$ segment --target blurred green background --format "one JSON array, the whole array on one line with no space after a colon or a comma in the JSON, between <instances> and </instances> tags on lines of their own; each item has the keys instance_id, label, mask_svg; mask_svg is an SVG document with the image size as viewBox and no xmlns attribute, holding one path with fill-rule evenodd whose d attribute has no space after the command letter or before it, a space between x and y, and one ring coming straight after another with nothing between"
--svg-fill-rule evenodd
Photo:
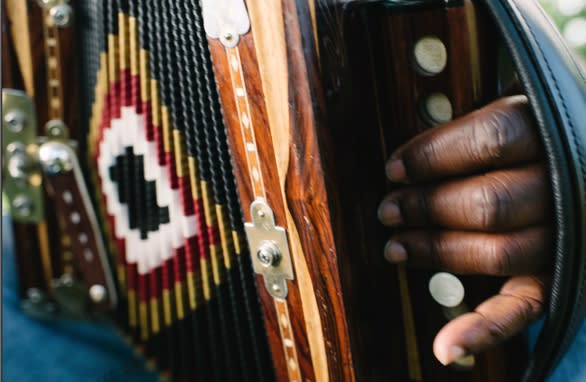
<instances>
[{"instance_id":1,"label":"blurred green background","mask_svg":"<svg viewBox=\"0 0 586 382\"><path fill-rule=\"evenodd\" d=\"M541 4L550 15L559 28L562 34L570 46L575 49L582 58L582 64L586 58L586 0L540 0Z\"/></svg>"}]
</instances>

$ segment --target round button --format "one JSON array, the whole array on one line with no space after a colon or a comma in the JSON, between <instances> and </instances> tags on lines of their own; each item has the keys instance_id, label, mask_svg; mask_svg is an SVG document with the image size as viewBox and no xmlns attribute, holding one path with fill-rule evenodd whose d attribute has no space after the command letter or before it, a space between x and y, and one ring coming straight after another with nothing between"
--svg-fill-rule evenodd
<instances>
[{"instance_id":1,"label":"round button","mask_svg":"<svg viewBox=\"0 0 586 382\"><path fill-rule=\"evenodd\" d=\"M101 303L105 301L107 296L107 292L105 287L103 285L97 284L93 284L89 289L89 295L91 299L94 303Z\"/></svg>"},{"instance_id":2,"label":"round button","mask_svg":"<svg viewBox=\"0 0 586 382\"><path fill-rule=\"evenodd\" d=\"M453 111L451 103L449 99L445 94L441 93L433 93L425 98L423 106L426 119L432 124L440 124L448 122L453 119Z\"/></svg>"},{"instance_id":3,"label":"round button","mask_svg":"<svg viewBox=\"0 0 586 382\"><path fill-rule=\"evenodd\" d=\"M434 75L443 71L447 64L447 51L445 45L439 38L432 36L424 37L417 41L414 47L414 53L415 61L418 67L423 74Z\"/></svg>"},{"instance_id":4,"label":"round button","mask_svg":"<svg viewBox=\"0 0 586 382\"><path fill-rule=\"evenodd\" d=\"M73 8L69 5L64 3L60 4L54 6L50 8L49 13L52 21L56 26L61 27L65 27L70 25L72 21L73 17Z\"/></svg>"},{"instance_id":5,"label":"round button","mask_svg":"<svg viewBox=\"0 0 586 382\"><path fill-rule=\"evenodd\" d=\"M272 242L268 241L263 241L257 251L257 257L261 265L265 267L272 267L277 266L281 258L281 254L278 247Z\"/></svg>"},{"instance_id":6,"label":"round button","mask_svg":"<svg viewBox=\"0 0 586 382\"><path fill-rule=\"evenodd\" d=\"M464 287L460 280L455 276L449 273L443 272L438 272L429 280L429 290L431 295L436 302L445 307L450 308L456 307L462 303L465 294Z\"/></svg>"}]
</instances>

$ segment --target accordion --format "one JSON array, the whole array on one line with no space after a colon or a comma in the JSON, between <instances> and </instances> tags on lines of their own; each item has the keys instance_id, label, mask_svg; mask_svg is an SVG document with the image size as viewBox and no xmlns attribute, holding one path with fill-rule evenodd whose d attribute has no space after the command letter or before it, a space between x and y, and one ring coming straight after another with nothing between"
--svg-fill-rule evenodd
<instances>
[{"instance_id":1,"label":"accordion","mask_svg":"<svg viewBox=\"0 0 586 382\"><path fill-rule=\"evenodd\" d=\"M500 15L520 13L513 2L450 1L224 0L51 0L3 2L3 141L4 191L11 205L23 310L39 318L90 319L107 316L166 378L179 381L520 381L529 356L520 337L456 366L444 367L432 355L432 340L451 315L427 290L433 272L388 265L381 255L387 233L376 218L377 205L391 185L384 178L384 163L393 149L420 132L474 110L501 95L521 65ZM499 288L501 280L477 276L460 277L466 289L466 304L472 307ZM543 375L552 364L545 361L534 375Z\"/></svg>"}]
</instances>

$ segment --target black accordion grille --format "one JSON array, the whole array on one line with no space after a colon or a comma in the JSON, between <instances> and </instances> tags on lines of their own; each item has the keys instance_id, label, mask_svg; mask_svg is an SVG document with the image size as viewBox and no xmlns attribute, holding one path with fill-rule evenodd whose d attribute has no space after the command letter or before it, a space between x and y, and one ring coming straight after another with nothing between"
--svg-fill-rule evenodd
<instances>
[{"instance_id":1,"label":"black accordion grille","mask_svg":"<svg viewBox=\"0 0 586 382\"><path fill-rule=\"evenodd\" d=\"M243 226L220 104L205 33L199 0L162 1L154 0L90 0L76 2L81 32L83 115L87 123L88 168L95 186L95 197L110 244L112 262L116 264L121 295L125 297L117 316L121 325L148 359L154 361L160 372L174 380L213 381L269 381L274 379L251 263L243 237Z\"/></svg>"}]
</instances>

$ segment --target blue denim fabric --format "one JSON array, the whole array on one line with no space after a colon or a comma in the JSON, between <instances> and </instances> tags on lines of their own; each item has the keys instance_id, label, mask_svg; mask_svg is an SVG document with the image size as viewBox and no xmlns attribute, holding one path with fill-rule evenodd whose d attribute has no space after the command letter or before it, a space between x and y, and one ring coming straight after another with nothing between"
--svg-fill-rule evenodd
<instances>
[{"instance_id":1,"label":"blue denim fabric","mask_svg":"<svg viewBox=\"0 0 586 382\"><path fill-rule=\"evenodd\" d=\"M578 333L569 349L556 368L546 381L548 382L586 382L586 321L585 319ZM528 330L529 346L532 348L542 327L543 322L539 321Z\"/></svg>"},{"instance_id":2,"label":"blue denim fabric","mask_svg":"<svg viewBox=\"0 0 586 382\"><path fill-rule=\"evenodd\" d=\"M78 382L82 381L109 382L155 382L158 378L156 374L146 369L144 361L134 354L131 347L116 333L112 327L106 325L86 322L58 321L45 322L29 318L20 311L15 265L10 228L10 223L3 216L2 249L2 381L9 382Z\"/></svg>"},{"instance_id":3,"label":"blue denim fabric","mask_svg":"<svg viewBox=\"0 0 586 382\"><path fill-rule=\"evenodd\" d=\"M17 292L17 283L10 227L5 216L2 237L2 284L3 288L2 347L2 380L8 382L18 381L23 382L76 382L81 381L110 382L153 382L157 380L157 375L147 370L143 360L133 354L132 350L111 327L94 323L70 322L43 322L29 318L21 312ZM548 380L548 382L575 382L586 381L586 321L585 321L571 348ZM529 329L530 346L534 341L541 327L539 323Z\"/></svg>"}]
</instances>

